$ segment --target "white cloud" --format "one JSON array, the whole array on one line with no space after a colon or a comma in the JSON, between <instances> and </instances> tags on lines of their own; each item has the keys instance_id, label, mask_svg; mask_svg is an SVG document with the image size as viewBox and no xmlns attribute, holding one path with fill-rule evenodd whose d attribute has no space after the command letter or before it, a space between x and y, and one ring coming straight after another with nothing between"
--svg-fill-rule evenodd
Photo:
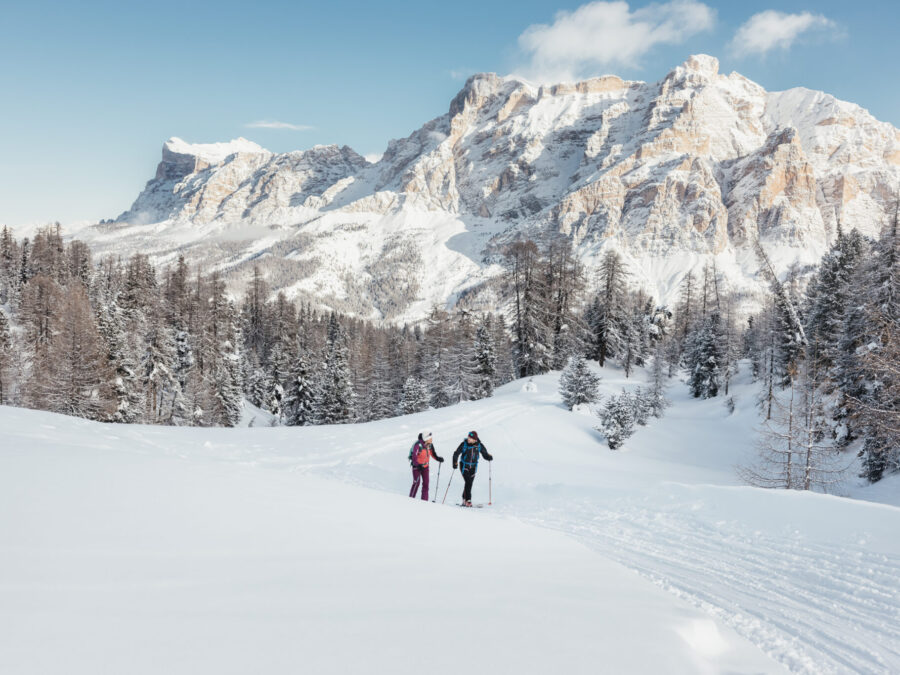
<instances>
[{"instance_id":1,"label":"white cloud","mask_svg":"<svg viewBox=\"0 0 900 675\"><path fill-rule=\"evenodd\" d=\"M731 51L737 56L764 55L775 49L788 50L802 33L815 30L832 30L836 28L836 23L822 15L808 12L789 14L774 10L767 10L754 15L739 28L730 44Z\"/></svg>"},{"instance_id":2,"label":"white cloud","mask_svg":"<svg viewBox=\"0 0 900 675\"><path fill-rule=\"evenodd\" d=\"M697 33L711 29L715 21L715 9L695 0L675 0L662 4L652 4L632 11L628 3L623 1L609 2L601 1L585 4L573 11L559 11L551 25L541 24L529 26L518 38L519 47L529 56L529 64L523 68L523 74L536 80L547 81L570 80L597 73L597 69L613 65L636 66L640 58L658 44L677 44Z\"/></svg>"},{"instance_id":3,"label":"white cloud","mask_svg":"<svg viewBox=\"0 0 900 675\"><path fill-rule=\"evenodd\" d=\"M312 130L314 127L307 125L300 125L273 120L260 120L248 123L245 126L249 128L258 128L284 130L303 131Z\"/></svg>"}]
</instances>

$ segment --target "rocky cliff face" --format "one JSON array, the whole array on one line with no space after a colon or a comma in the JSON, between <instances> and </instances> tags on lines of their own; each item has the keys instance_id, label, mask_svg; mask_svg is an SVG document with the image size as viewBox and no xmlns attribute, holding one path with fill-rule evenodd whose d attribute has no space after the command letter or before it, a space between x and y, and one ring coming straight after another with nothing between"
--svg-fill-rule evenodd
<instances>
[{"instance_id":1,"label":"rocky cliff face","mask_svg":"<svg viewBox=\"0 0 900 675\"><path fill-rule=\"evenodd\" d=\"M373 165L347 147L328 146L275 155L244 139L222 144L190 145L174 138L166 143L157 173L126 214L93 234L96 246L149 248L164 256L181 249L233 268L262 255L271 258L276 285L361 314L414 318L432 304L451 302L463 291L497 272L487 253L509 239L555 231L570 237L589 265L608 245L618 247L632 262L636 280L664 299L684 274L713 254L736 287L754 288L756 264L750 251L758 237L782 271L793 261L814 262L833 237L838 223L874 236L886 220L900 185L900 132L855 105L805 88L771 93L738 74L720 75L716 58L694 55L657 83L625 81L611 75L576 83L540 87L487 73L471 77L451 103L448 113L431 121L405 139L392 141L380 161ZM378 291L393 284L393 272L404 275L404 293Z\"/></svg>"}]
</instances>

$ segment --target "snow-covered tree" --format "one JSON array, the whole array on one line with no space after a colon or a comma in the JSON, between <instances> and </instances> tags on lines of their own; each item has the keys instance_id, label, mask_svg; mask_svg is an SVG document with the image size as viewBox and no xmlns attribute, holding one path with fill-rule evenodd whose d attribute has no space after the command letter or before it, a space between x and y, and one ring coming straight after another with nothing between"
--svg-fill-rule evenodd
<instances>
[{"instance_id":1,"label":"snow-covered tree","mask_svg":"<svg viewBox=\"0 0 900 675\"><path fill-rule=\"evenodd\" d=\"M713 310L704 320L700 328L688 340L686 362L689 372L689 386L694 397L706 399L717 396L721 382L722 354L721 320L718 311Z\"/></svg>"},{"instance_id":2,"label":"snow-covered tree","mask_svg":"<svg viewBox=\"0 0 900 675\"><path fill-rule=\"evenodd\" d=\"M475 338L475 374L476 380L474 390L474 398L479 399L492 396L494 389L494 381L497 375L497 370L494 338L492 332L492 317L488 314L483 317L477 328Z\"/></svg>"},{"instance_id":3,"label":"snow-covered tree","mask_svg":"<svg viewBox=\"0 0 900 675\"><path fill-rule=\"evenodd\" d=\"M609 357L621 357L629 328L630 320L628 309L627 280L628 274L623 259L616 251L606 251L599 267L600 289L588 310L586 320L592 335L592 347L590 356L598 361L602 367Z\"/></svg>"},{"instance_id":4,"label":"snow-covered tree","mask_svg":"<svg viewBox=\"0 0 900 675\"><path fill-rule=\"evenodd\" d=\"M12 388L12 377L10 373L14 362L13 355L13 342L8 319L6 313L0 308L0 405L7 404L11 398Z\"/></svg>"},{"instance_id":5,"label":"snow-covered tree","mask_svg":"<svg viewBox=\"0 0 900 675\"><path fill-rule=\"evenodd\" d=\"M625 440L633 434L635 422L633 404L628 394L623 390L622 394L608 398L599 413L601 424L596 428L606 437L609 448L614 450L622 446Z\"/></svg>"},{"instance_id":6,"label":"snow-covered tree","mask_svg":"<svg viewBox=\"0 0 900 675\"><path fill-rule=\"evenodd\" d=\"M324 357L321 386L316 408L319 421L323 424L335 424L351 422L354 418L354 395L351 379L346 333L340 325L335 314L331 314L329 321Z\"/></svg>"},{"instance_id":7,"label":"snow-covered tree","mask_svg":"<svg viewBox=\"0 0 900 675\"><path fill-rule=\"evenodd\" d=\"M663 416L665 408L669 406L669 403L665 396L667 386L668 374L668 367L665 360L665 352L662 343L658 343L656 349L650 369L649 378L649 386L647 390L647 395L650 412L653 416L659 418Z\"/></svg>"},{"instance_id":8,"label":"snow-covered tree","mask_svg":"<svg viewBox=\"0 0 900 675\"><path fill-rule=\"evenodd\" d=\"M559 391L565 404L570 411L577 405L595 403L599 397L598 389L601 377L592 372L586 359L581 356L571 356L560 377Z\"/></svg>"},{"instance_id":9,"label":"snow-covered tree","mask_svg":"<svg viewBox=\"0 0 900 675\"><path fill-rule=\"evenodd\" d=\"M429 396L427 388L422 380L414 376L410 376L404 384L400 402L397 409L398 414L410 414L423 411L427 409L429 405Z\"/></svg>"},{"instance_id":10,"label":"snow-covered tree","mask_svg":"<svg viewBox=\"0 0 900 675\"><path fill-rule=\"evenodd\" d=\"M304 426L314 424L316 417L315 412L318 399L315 380L306 349L301 347L297 353L285 393L284 420L288 426Z\"/></svg>"},{"instance_id":11,"label":"snow-covered tree","mask_svg":"<svg viewBox=\"0 0 900 675\"><path fill-rule=\"evenodd\" d=\"M553 337L550 322L546 282L541 272L542 261L536 244L531 240L514 242L505 251L506 282L512 296L512 342L514 359L519 378L547 372L551 366Z\"/></svg>"}]
</instances>

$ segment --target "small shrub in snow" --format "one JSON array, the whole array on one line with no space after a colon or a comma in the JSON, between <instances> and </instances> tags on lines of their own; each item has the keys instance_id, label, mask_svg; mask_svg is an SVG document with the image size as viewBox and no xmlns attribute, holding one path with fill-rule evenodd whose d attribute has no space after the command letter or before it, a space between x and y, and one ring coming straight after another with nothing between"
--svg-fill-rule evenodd
<instances>
[{"instance_id":1,"label":"small shrub in snow","mask_svg":"<svg viewBox=\"0 0 900 675\"><path fill-rule=\"evenodd\" d=\"M729 414L733 414L737 405L733 396L728 396L725 401L725 405L729 412Z\"/></svg>"},{"instance_id":2,"label":"small shrub in snow","mask_svg":"<svg viewBox=\"0 0 900 675\"><path fill-rule=\"evenodd\" d=\"M652 413L651 398L651 392L639 386L632 394L627 394L623 392L623 396L628 396L633 406L633 414L635 423L641 426L646 426Z\"/></svg>"},{"instance_id":3,"label":"small shrub in snow","mask_svg":"<svg viewBox=\"0 0 900 675\"><path fill-rule=\"evenodd\" d=\"M586 359L581 356L571 356L561 375L559 391L567 408L571 410L577 405L597 402L600 377L591 371Z\"/></svg>"},{"instance_id":4,"label":"small shrub in snow","mask_svg":"<svg viewBox=\"0 0 900 675\"><path fill-rule=\"evenodd\" d=\"M633 434L635 421L633 412L634 406L629 395L624 390L621 395L611 397L602 408L600 412L601 425L596 428L606 437L608 445L613 450L619 448L627 438Z\"/></svg>"}]
</instances>

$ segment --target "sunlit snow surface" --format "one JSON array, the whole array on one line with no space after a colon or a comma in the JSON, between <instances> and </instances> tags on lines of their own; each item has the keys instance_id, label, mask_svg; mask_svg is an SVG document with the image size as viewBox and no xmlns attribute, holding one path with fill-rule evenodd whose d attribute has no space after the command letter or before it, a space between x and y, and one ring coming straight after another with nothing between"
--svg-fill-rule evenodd
<instances>
[{"instance_id":1,"label":"sunlit snow surface","mask_svg":"<svg viewBox=\"0 0 900 675\"><path fill-rule=\"evenodd\" d=\"M891 478L870 489L851 480L844 490L862 499L760 490L737 485L733 467L751 454L756 413L750 385L736 386L737 411L730 416L722 401L688 401L683 385L674 384L667 416L638 431L617 453L605 448L588 415L568 412L560 405L553 374L504 386L493 399L366 425L315 428L181 429L102 425L31 411L0 407L0 671L12 673L550 673L765 673L900 673L900 542L900 482ZM432 431L439 453L447 457L469 429L476 429L492 454L493 507L479 510L456 509L462 483L455 477L445 506L410 500L407 449L418 431ZM608 368L602 385L606 394L637 383ZM481 464L474 500L488 501L488 465ZM439 503L451 472L445 463L440 478Z\"/></svg>"}]
</instances>

